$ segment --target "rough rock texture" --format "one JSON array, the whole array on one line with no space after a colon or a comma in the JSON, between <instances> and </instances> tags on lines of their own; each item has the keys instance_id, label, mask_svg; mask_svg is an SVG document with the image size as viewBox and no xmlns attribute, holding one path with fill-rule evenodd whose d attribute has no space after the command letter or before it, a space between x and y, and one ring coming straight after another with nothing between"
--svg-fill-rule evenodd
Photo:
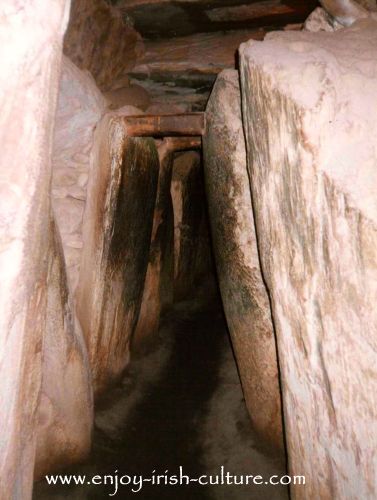
<instances>
[{"instance_id":1,"label":"rough rock texture","mask_svg":"<svg viewBox=\"0 0 377 500\"><path fill-rule=\"evenodd\" d=\"M196 282L210 270L212 264L209 249L209 230L207 222L202 170L199 152L192 151L184 153L177 154L173 167L171 191L174 215L174 300L180 300L193 293Z\"/></svg>"},{"instance_id":2,"label":"rough rock texture","mask_svg":"<svg viewBox=\"0 0 377 500\"><path fill-rule=\"evenodd\" d=\"M151 346L156 337L162 308L172 303L173 299L172 295L174 274L173 250L174 240L174 226L173 209L170 191L174 155L172 151L169 139L165 139L158 147L160 164L156 203L154 210L153 227L149 255L149 259L144 288L142 303L136 329L134 333L132 347L133 351L142 352Z\"/></svg>"},{"instance_id":3,"label":"rough rock texture","mask_svg":"<svg viewBox=\"0 0 377 500\"><path fill-rule=\"evenodd\" d=\"M105 110L107 104L89 73L81 71L67 58L63 57L62 71L54 132L52 194L52 201L57 225L62 238L68 278L71 291L74 292L77 286L83 244L82 235L82 220L85 207L86 193L90 169L90 155L93 145L93 136L95 127Z\"/></svg>"},{"instance_id":4,"label":"rough rock texture","mask_svg":"<svg viewBox=\"0 0 377 500\"><path fill-rule=\"evenodd\" d=\"M131 27L125 24L119 11L109 6L105 0L72 0L71 12L69 25L64 40L64 52L79 68L90 70L101 90L109 90L117 77L131 69L142 52L142 45L138 33Z\"/></svg>"},{"instance_id":5,"label":"rough rock texture","mask_svg":"<svg viewBox=\"0 0 377 500\"><path fill-rule=\"evenodd\" d=\"M291 0L287 1L275 0L261 0L249 2L242 0L118 0L111 1L119 7L134 20L136 29L146 38L170 38L200 32L226 31L240 29L252 29L261 25L270 28L274 26L275 28L282 27L288 24L302 22L316 6L316 0Z\"/></svg>"},{"instance_id":6,"label":"rough rock texture","mask_svg":"<svg viewBox=\"0 0 377 500\"><path fill-rule=\"evenodd\" d=\"M80 282L77 290L78 313L88 348L93 375L94 386L97 393L119 376L128 362L130 338L136 323L140 305L148 260L159 167L157 151L153 139L126 138L120 118L115 114L108 114L103 118L97 128L95 136L96 149L94 153L92 168L88 186L88 197L84 215L83 236L85 243L80 273Z\"/></svg>"},{"instance_id":7,"label":"rough rock texture","mask_svg":"<svg viewBox=\"0 0 377 500\"><path fill-rule=\"evenodd\" d=\"M68 16L68 2L61 0L32 2L3 0L0 7L0 102L1 106L0 129L0 194L0 267L1 279L0 302L1 313L0 326L0 372L1 376L0 399L0 499L30 499L31 493L36 439L35 424L41 381L41 352L46 308L47 268L46 249L48 244L50 204L48 196L51 178L51 152L53 120L58 88L62 39Z\"/></svg>"},{"instance_id":8,"label":"rough rock texture","mask_svg":"<svg viewBox=\"0 0 377 500\"><path fill-rule=\"evenodd\" d=\"M262 40L265 32L261 30L242 30L233 32L199 33L191 36L175 38L173 42L165 39L146 42L146 49L144 57L140 59L131 74L134 80L146 88L151 96L152 102L158 104L186 104L189 110L204 110L213 84L217 74L225 68L234 68L236 64L236 54L239 44L253 38Z\"/></svg>"},{"instance_id":9,"label":"rough rock texture","mask_svg":"<svg viewBox=\"0 0 377 500\"><path fill-rule=\"evenodd\" d=\"M322 31L331 32L335 31L344 27L334 19L322 8L318 7L312 12L306 20L303 28L305 31L316 32Z\"/></svg>"},{"instance_id":10,"label":"rough rock texture","mask_svg":"<svg viewBox=\"0 0 377 500\"><path fill-rule=\"evenodd\" d=\"M106 93L105 96L110 102L110 109L115 109L120 108L126 105L131 105L139 108L145 111L148 107L150 103L150 98L148 92L144 88L139 85L129 85L129 86L116 89Z\"/></svg>"},{"instance_id":11,"label":"rough rock texture","mask_svg":"<svg viewBox=\"0 0 377 500\"><path fill-rule=\"evenodd\" d=\"M47 305L46 328L43 343L43 360L42 389L39 403L35 476L37 478L59 467L81 461L89 453L90 447L93 416L92 391L89 365L86 348L80 326L76 318L68 287L61 239L52 221L50 235Z\"/></svg>"},{"instance_id":12,"label":"rough rock texture","mask_svg":"<svg viewBox=\"0 0 377 500\"><path fill-rule=\"evenodd\" d=\"M289 461L291 474L306 474L306 485L292 488L293 498L350 499L374 499L377 495L376 447L377 443L377 308L377 180L376 115L370 111L377 108L377 64L375 53L377 42L377 23L367 19L335 33L281 33L262 43L251 42L241 47L242 88L251 181L262 270L272 299L273 317L277 333Z\"/></svg>"},{"instance_id":13,"label":"rough rock texture","mask_svg":"<svg viewBox=\"0 0 377 500\"><path fill-rule=\"evenodd\" d=\"M273 446L283 448L281 407L275 339L271 318L269 301L260 270L251 200L249 179L246 166L246 153L241 114L240 92L237 71L228 70L221 73L216 82L207 107L206 133L204 137L204 160L205 182L215 259L221 294L227 321L231 335L247 406L254 428L264 440Z\"/></svg>"},{"instance_id":14,"label":"rough rock texture","mask_svg":"<svg viewBox=\"0 0 377 500\"><path fill-rule=\"evenodd\" d=\"M133 70L133 74L172 73L180 73L184 77L191 78L189 72L216 74L226 68L233 68L235 64L235 56L239 44L253 38L259 40L263 39L265 33L262 31L248 31L231 32L226 34L221 32L217 33L202 33L186 37L176 38L173 43L169 40L150 41L146 43L146 49L145 54Z\"/></svg>"}]
</instances>

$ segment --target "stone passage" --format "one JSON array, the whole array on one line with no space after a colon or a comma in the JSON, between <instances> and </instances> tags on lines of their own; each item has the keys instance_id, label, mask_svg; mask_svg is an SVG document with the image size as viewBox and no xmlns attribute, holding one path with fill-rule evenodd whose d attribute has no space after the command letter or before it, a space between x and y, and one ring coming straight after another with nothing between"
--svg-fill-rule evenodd
<instances>
[{"instance_id":1,"label":"stone passage","mask_svg":"<svg viewBox=\"0 0 377 500\"><path fill-rule=\"evenodd\" d=\"M131 360L120 385L109 390L97 408L95 423L93 450L88 460L83 464L72 467L65 473L86 474L88 478L98 474L113 474L116 470L120 473L148 477L152 474L176 473L180 464L193 479L205 474L217 476L221 466L232 474L260 474L265 477L284 474L284 464L279 457L269 457L258 446L259 440L251 429L220 303L206 288L201 293L202 300L186 301L171 307L159 328L157 348L141 359ZM129 486L119 486L118 498L128 498L133 494L142 500L174 500L178 498L208 500L288 500L287 486L214 485L200 486L194 482L180 486L154 486L146 482L139 493L131 493ZM35 485L33 500L58 500L62 498L103 499L115 490L111 485L87 485L76 487L48 487L44 481Z\"/></svg>"},{"instance_id":2,"label":"stone passage","mask_svg":"<svg viewBox=\"0 0 377 500\"><path fill-rule=\"evenodd\" d=\"M33 480L66 466L101 474L122 464L139 475L165 462L169 468L185 465L193 472L216 472L222 464L237 473L254 474L285 470L258 452L262 448L282 459L285 445L291 475L307 476L305 485L292 483L290 493L293 500L374 500L377 496L377 201L377 5L376 0L257 0L186 1L168 0L4 0L0 1L0 377L0 500L31 500ZM199 490L203 499L285 498L287 490L265 488L261 490ZM219 305L198 312L193 305L210 296L218 284L238 370L234 364ZM198 490L163 491L165 497L197 498ZM169 310L171 325L166 331L159 323ZM109 494L86 490L75 497ZM146 489L146 500L161 492ZM128 390L134 384L143 390Z\"/></svg>"}]
</instances>

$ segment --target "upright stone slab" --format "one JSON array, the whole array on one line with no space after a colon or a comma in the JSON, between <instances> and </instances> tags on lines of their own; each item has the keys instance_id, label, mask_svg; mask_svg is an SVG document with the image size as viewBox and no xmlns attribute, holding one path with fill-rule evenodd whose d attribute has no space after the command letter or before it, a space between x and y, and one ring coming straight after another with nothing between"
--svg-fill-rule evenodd
<instances>
[{"instance_id":1,"label":"upright stone slab","mask_svg":"<svg viewBox=\"0 0 377 500\"><path fill-rule=\"evenodd\" d=\"M205 211L205 203L202 168L200 155L195 150L183 153L178 153L174 161L172 177L171 192L174 214L174 299L178 301L194 293L196 284L208 273L211 265L211 257L209 253L209 239L207 221Z\"/></svg>"},{"instance_id":2,"label":"upright stone slab","mask_svg":"<svg viewBox=\"0 0 377 500\"><path fill-rule=\"evenodd\" d=\"M93 416L92 388L89 363L86 348L80 326L75 315L72 298L69 291L61 239L52 218L50 237L46 326L43 343L43 361L42 384L38 413L37 440L35 478L38 479L49 472L84 459L90 451Z\"/></svg>"},{"instance_id":3,"label":"upright stone slab","mask_svg":"<svg viewBox=\"0 0 377 500\"><path fill-rule=\"evenodd\" d=\"M239 370L246 403L254 428L264 440L274 447L283 447L280 397L275 339L271 318L269 301L261 274L255 232L249 180L246 164L246 153L241 114L240 92L237 71L225 70L218 76L207 107L206 133L204 137L204 162L205 182L212 233L212 239L222 300Z\"/></svg>"},{"instance_id":4,"label":"upright stone slab","mask_svg":"<svg viewBox=\"0 0 377 500\"><path fill-rule=\"evenodd\" d=\"M377 308L377 115L374 111L377 107L377 22L368 19L334 33L276 33L262 43L251 42L241 47L243 110L247 134L247 147L258 240L263 273L272 299L273 317L277 333L290 473L306 475L306 486L292 486L293 499L318 498L336 500L376 499L377 493Z\"/></svg>"},{"instance_id":5,"label":"upright stone slab","mask_svg":"<svg viewBox=\"0 0 377 500\"><path fill-rule=\"evenodd\" d=\"M174 154L171 148L169 139L165 139L158 147L160 166L156 202L154 210L152 234L149 252L149 259L139 317L133 338L132 351L140 353L148 349L156 338L162 308L172 301L174 269L173 255L174 233L173 208L170 192Z\"/></svg>"},{"instance_id":6,"label":"upright stone slab","mask_svg":"<svg viewBox=\"0 0 377 500\"><path fill-rule=\"evenodd\" d=\"M78 316L83 329L89 353L95 391L99 393L110 383L118 378L128 363L130 340L139 312L148 261L159 168L158 154L153 139L127 138L120 116L109 114L102 119L97 128L94 141L96 146L93 154L83 226L83 236L84 246L77 292Z\"/></svg>"},{"instance_id":7,"label":"upright stone slab","mask_svg":"<svg viewBox=\"0 0 377 500\"><path fill-rule=\"evenodd\" d=\"M30 2L23 0L2 0L0 8L0 103L1 107L0 124L0 272L1 276L0 299L0 409L0 499L28 500L31 496L36 442L35 424L41 383L41 352L46 310L49 228L50 218L50 198L52 133L59 80L62 37L67 23L69 2L62 0Z\"/></svg>"}]
</instances>

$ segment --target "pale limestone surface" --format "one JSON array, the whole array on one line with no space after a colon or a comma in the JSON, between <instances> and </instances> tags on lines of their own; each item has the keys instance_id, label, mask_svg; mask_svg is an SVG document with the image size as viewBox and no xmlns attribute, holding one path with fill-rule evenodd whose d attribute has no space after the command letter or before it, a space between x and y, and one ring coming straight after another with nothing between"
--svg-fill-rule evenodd
<instances>
[{"instance_id":1,"label":"pale limestone surface","mask_svg":"<svg viewBox=\"0 0 377 500\"><path fill-rule=\"evenodd\" d=\"M316 32L324 31L328 32L332 32L342 28L342 25L334 19L321 7L317 7L308 17L305 22L303 28L305 31Z\"/></svg>"},{"instance_id":2,"label":"pale limestone surface","mask_svg":"<svg viewBox=\"0 0 377 500\"><path fill-rule=\"evenodd\" d=\"M90 162L95 126L105 111L107 102L98 89L92 76L76 67L68 58L63 56L59 94L54 133L54 140L52 161L53 165L52 190L52 203L58 229L62 239L68 279L71 292L74 293L77 287L83 242L82 237L82 224L85 205L87 186L91 167Z\"/></svg>"},{"instance_id":3,"label":"pale limestone surface","mask_svg":"<svg viewBox=\"0 0 377 500\"><path fill-rule=\"evenodd\" d=\"M240 47L243 106L253 201L262 271L271 296L273 317L277 334L290 473L306 475L306 486L292 487L293 499L314 498L352 500L377 498L377 312L376 307L377 289L377 118L372 110L377 109L377 61L374 53L377 42L377 23L369 19L333 33L279 33L262 43L251 42Z\"/></svg>"},{"instance_id":4,"label":"pale limestone surface","mask_svg":"<svg viewBox=\"0 0 377 500\"><path fill-rule=\"evenodd\" d=\"M69 292L61 239L52 219L50 237L46 324L43 345L43 362L42 385L38 413L37 443L35 473L36 480L47 473L82 460L86 457L90 450L93 415L92 386L87 352L80 326L75 314L72 299Z\"/></svg>"},{"instance_id":5,"label":"pale limestone surface","mask_svg":"<svg viewBox=\"0 0 377 500\"><path fill-rule=\"evenodd\" d=\"M129 360L130 339L138 317L148 260L159 167L158 155L153 139L126 138L120 113L110 114L104 116L97 127L94 140L95 146L93 153L84 218L83 231L84 246L77 292L77 310L88 348L95 392L97 394L119 377Z\"/></svg>"},{"instance_id":6,"label":"pale limestone surface","mask_svg":"<svg viewBox=\"0 0 377 500\"><path fill-rule=\"evenodd\" d=\"M230 332L248 410L255 430L263 440L273 447L283 449L281 406L275 338L271 318L269 299L261 274L255 231L249 180L246 164L246 153L242 121L238 71L227 70L221 73L218 77L207 106L206 133L204 137L204 165L206 190L212 234L212 239L219 283L225 314Z\"/></svg>"},{"instance_id":7,"label":"pale limestone surface","mask_svg":"<svg viewBox=\"0 0 377 500\"><path fill-rule=\"evenodd\" d=\"M35 424L41 383L42 345L46 309L48 260L45 256L49 238L51 162L52 132L58 89L62 38L68 19L69 2L62 0L31 2L20 0L2 0L0 7L0 102L1 106L0 127L0 270L1 278L0 301L0 371L2 383L0 389L0 499L28 500L31 496L36 440Z\"/></svg>"}]
</instances>

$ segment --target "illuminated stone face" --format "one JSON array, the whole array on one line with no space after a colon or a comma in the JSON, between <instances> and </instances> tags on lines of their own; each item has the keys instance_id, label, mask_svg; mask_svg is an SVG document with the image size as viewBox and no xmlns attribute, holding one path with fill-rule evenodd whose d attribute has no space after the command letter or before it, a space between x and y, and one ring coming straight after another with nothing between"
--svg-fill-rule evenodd
<instances>
[{"instance_id":1,"label":"illuminated stone face","mask_svg":"<svg viewBox=\"0 0 377 500\"><path fill-rule=\"evenodd\" d=\"M377 476L373 459L377 440L376 413L377 375L376 371L377 319L375 306L377 275L376 245L377 241L376 150L377 118L370 110L377 107L375 46L377 42L377 23L369 19L359 21L350 28L331 33L273 33L262 43L250 42L241 47L242 93L250 178L262 269L271 298L273 318L277 336L288 452L291 474L306 474L306 487L293 487L293 498L375 498L377 491Z\"/></svg>"}]
</instances>

